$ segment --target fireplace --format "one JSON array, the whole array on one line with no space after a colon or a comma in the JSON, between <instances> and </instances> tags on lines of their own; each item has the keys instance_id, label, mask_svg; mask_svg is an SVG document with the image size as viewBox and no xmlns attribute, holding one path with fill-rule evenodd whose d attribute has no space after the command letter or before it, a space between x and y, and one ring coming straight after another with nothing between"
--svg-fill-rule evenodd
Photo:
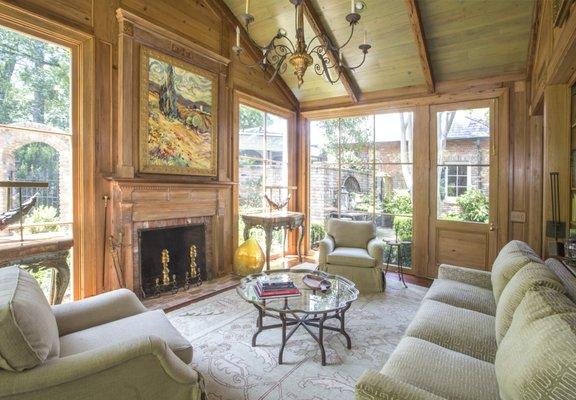
<instances>
[{"instance_id":1,"label":"fireplace","mask_svg":"<svg viewBox=\"0 0 576 400\"><path fill-rule=\"evenodd\" d=\"M188 224L175 226L138 229L138 240L140 259L140 277L143 296L152 296L158 294L158 282L162 287L162 291L170 291L183 288L198 281L194 276L194 272L191 268L191 263L195 263L201 280L204 281L208 279L208 275L206 259L206 224ZM163 260L169 270L167 274L170 280L169 284L163 285L165 278ZM192 245L194 249L191 254Z\"/></svg>"}]
</instances>

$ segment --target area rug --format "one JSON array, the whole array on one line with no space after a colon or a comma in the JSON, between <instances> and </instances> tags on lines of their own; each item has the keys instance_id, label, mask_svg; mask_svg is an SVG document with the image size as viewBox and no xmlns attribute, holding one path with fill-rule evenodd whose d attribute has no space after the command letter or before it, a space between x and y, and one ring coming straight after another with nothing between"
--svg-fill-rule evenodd
<instances>
[{"instance_id":1,"label":"area rug","mask_svg":"<svg viewBox=\"0 0 576 400\"><path fill-rule=\"evenodd\" d=\"M414 315L427 289L412 285L405 289L397 282L389 282L385 293L362 296L353 304L346 315L346 329L352 339L352 350L347 350L345 339L337 332L326 331L324 340L328 366L321 366L320 351L315 341L301 328L289 341L284 352L284 363L280 366L277 361L281 330L264 331L259 335L257 347L251 347L251 339L255 330L256 308L241 299L234 289L167 314L176 328L192 343L194 351L193 367L204 375L209 399L214 400L274 400L287 399L292 400L353 399L355 381L367 369L380 370L390 354L394 349Z\"/></svg>"}]
</instances>

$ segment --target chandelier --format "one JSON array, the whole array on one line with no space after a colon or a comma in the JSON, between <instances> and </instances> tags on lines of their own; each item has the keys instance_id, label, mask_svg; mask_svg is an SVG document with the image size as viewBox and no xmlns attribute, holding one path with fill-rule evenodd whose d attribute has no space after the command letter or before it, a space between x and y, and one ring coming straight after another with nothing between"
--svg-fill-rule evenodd
<instances>
[{"instance_id":1,"label":"chandelier","mask_svg":"<svg viewBox=\"0 0 576 400\"><path fill-rule=\"evenodd\" d=\"M241 63L249 67L258 67L265 71L268 67L274 68L269 82L273 81L278 75L285 72L289 63L292 67L300 88L304 82L304 76L308 67L312 66L317 74L322 76L333 85L339 81L344 70L354 71L363 65L371 45L367 44L367 34L365 30L363 43L358 47L363 55L362 61L356 66L346 66L342 56L342 49L348 45L353 37L355 28L361 17L356 8L356 0L351 0L350 12L345 18L350 26L349 36L342 46L335 46L326 34L320 33L307 42L304 33L304 0L289 0L295 7L295 29L296 33L295 42L288 37L286 30L280 28L267 45L261 46L250 36L250 27L255 19L249 12L249 0L246 0L245 13L242 13L239 17L245 28L251 43L263 53L255 64L249 64L242 61L241 55L244 51L240 43L240 28L236 26L236 45L231 48Z\"/></svg>"}]
</instances>

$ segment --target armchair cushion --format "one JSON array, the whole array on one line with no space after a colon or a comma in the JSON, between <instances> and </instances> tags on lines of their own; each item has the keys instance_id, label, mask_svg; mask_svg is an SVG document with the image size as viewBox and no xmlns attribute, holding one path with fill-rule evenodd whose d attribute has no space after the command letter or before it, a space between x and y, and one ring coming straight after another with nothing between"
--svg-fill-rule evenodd
<instances>
[{"instance_id":1,"label":"armchair cushion","mask_svg":"<svg viewBox=\"0 0 576 400\"><path fill-rule=\"evenodd\" d=\"M18 267L0 268L0 368L12 371L21 371L32 368L59 354L60 349L57 324L48 301L34 277Z\"/></svg>"},{"instance_id":2,"label":"armchair cushion","mask_svg":"<svg viewBox=\"0 0 576 400\"><path fill-rule=\"evenodd\" d=\"M78 301L53 306L53 312L55 316L59 331L59 335L63 336L78 331L124 318L148 311L134 293L127 289L119 289L109 292L103 293L99 295Z\"/></svg>"},{"instance_id":3,"label":"armchair cushion","mask_svg":"<svg viewBox=\"0 0 576 400\"><path fill-rule=\"evenodd\" d=\"M337 247L334 251L327 256L327 261L329 264L350 266L357 267L365 267L370 268L375 266L376 260L370 256L367 250L361 248L341 247Z\"/></svg>"},{"instance_id":4,"label":"armchair cushion","mask_svg":"<svg viewBox=\"0 0 576 400\"><path fill-rule=\"evenodd\" d=\"M350 221L335 219L329 219L327 226L327 233L334 238L336 248L337 247L349 247L366 249L368 242L376 236L376 229L374 223L370 221Z\"/></svg>"},{"instance_id":5,"label":"armchair cushion","mask_svg":"<svg viewBox=\"0 0 576 400\"><path fill-rule=\"evenodd\" d=\"M138 314L69 334L60 338L61 344L61 357L65 357L103 347L117 344L143 336L155 336L164 340L172 351L183 361L188 364L192 361L192 348L189 342L184 338L180 334L171 324L166 317L163 311L158 310Z\"/></svg>"}]
</instances>

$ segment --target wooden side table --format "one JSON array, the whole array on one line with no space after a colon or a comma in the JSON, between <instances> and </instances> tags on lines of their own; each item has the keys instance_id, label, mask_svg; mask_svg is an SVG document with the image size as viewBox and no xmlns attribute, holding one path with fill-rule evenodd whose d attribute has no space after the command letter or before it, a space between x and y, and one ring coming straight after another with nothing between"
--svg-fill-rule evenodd
<instances>
[{"instance_id":1,"label":"wooden side table","mask_svg":"<svg viewBox=\"0 0 576 400\"><path fill-rule=\"evenodd\" d=\"M300 263L302 260L301 246L303 238L305 226L305 214L298 212L279 211L274 212L255 214L246 214L241 216L244 223L244 240L249 239L251 228L258 228L263 230L265 234L266 247L265 251L266 257L266 270L270 270L270 256L273 231L282 229L287 230L299 229L297 245L297 251Z\"/></svg>"},{"instance_id":2,"label":"wooden side table","mask_svg":"<svg viewBox=\"0 0 576 400\"><path fill-rule=\"evenodd\" d=\"M70 268L67 261L68 254L73 245L73 238L62 237L56 238L33 240L26 240L22 242L7 243L0 245L0 268L12 265L20 265L25 269L35 270L52 269L54 272L52 276L50 299L50 304L60 304L62 301L69 284L70 278Z\"/></svg>"},{"instance_id":3,"label":"wooden side table","mask_svg":"<svg viewBox=\"0 0 576 400\"><path fill-rule=\"evenodd\" d=\"M403 252L402 247L412 243L408 241L403 241L389 240L384 243L391 248L389 252L387 259L387 263L385 271L385 275L387 274L389 267L393 250L396 249L398 262L398 276L399 280L403 283L404 287L407 288L404 278L403 269L402 265L405 258Z\"/></svg>"}]
</instances>

